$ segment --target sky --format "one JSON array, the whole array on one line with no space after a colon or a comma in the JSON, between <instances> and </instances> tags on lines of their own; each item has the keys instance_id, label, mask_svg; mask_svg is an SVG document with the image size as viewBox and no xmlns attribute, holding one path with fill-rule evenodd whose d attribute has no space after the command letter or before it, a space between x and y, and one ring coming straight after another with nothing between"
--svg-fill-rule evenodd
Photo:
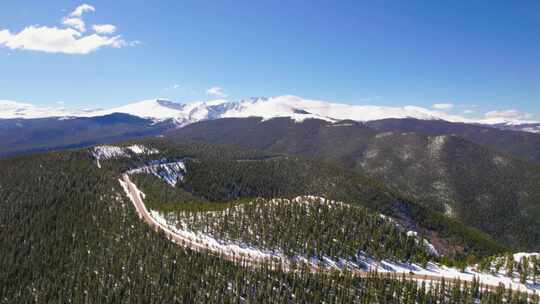
<instances>
[{"instance_id":1,"label":"sky","mask_svg":"<svg viewBox=\"0 0 540 304\"><path fill-rule=\"evenodd\" d=\"M182 102L220 98L237 99L258 96L296 95L306 98L353 104L367 104L391 106L416 105L466 116L501 115L540 119L540 1L358 1L308 1L178 0L147 1L139 0L37 1L19 0L0 3L0 99L20 101L41 105L80 108L112 107L150 98L160 97Z\"/></svg>"}]
</instances>

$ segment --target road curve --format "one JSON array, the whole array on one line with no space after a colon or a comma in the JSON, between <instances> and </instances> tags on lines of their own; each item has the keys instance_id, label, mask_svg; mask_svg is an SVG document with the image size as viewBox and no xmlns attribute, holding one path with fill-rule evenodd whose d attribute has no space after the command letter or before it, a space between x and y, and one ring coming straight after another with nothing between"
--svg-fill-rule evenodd
<instances>
[{"instance_id":1,"label":"road curve","mask_svg":"<svg viewBox=\"0 0 540 304\"><path fill-rule=\"evenodd\" d=\"M135 185L130 179L128 172L122 175L120 181L136 210L139 217L151 227L154 231L164 233L165 236L173 242L183 247L199 252L206 252L212 254L229 261L234 262L246 267L262 267L262 266L278 268L278 262L280 262L279 268L284 271L291 271L290 264L286 261L273 260L270 258L263 258L259 256L239 255L232 251L217 250L206 244L195 239L183 236L171 230L154 219L148 211L144 203L139 191ZM398 278L405 277L405 278L420 281L427 281L440 282L444 279L447 282L452 282L457 280L471 282L471 279L464 277L446 277L442 275L423 275L411 273L404 273L396 272L394 273ZM314 273L331 273L337 269L326 266L315 266L311 265L308 269ZM351 273L358 277L367 278L373 274L369 272L355 269ZM494 291L498 288L498 285L488 284L482 283L482 288ZM509 287L515 291L525 291L531 294L530 290L525 290L513 287L511 284Z\"/></svg>"}]
</instances>

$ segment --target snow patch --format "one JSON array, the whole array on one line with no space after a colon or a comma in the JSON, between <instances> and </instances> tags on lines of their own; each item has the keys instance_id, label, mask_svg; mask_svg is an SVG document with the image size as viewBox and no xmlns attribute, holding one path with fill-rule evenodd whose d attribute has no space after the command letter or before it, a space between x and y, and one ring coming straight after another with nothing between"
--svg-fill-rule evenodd
<instances>
[{"instance_id":1,"label":"snow patch","mask_svg":"<svg viewBox=\"0 0 540 304\"><path fill-rule=\"evenodd\" d=\"M183 181L186 171L185 161L183 160L173 162L163 162L157 161L150 165L130 170L126 173L131 174L151 174L163 180L168 184L173 187L175 187L177 183Z\"/></svg>"},{"instance_id":2,"label":"snow patch","mask_svg":"<svg viewBox=\"0 0 540 304\"><path fill-rule=\"evenodd\" d=\"M157 149L153 148L148 148L142 145L132 145L127 147L123 147L111 145L101 145L93 147L91 154L96 160L98 168L101 168L101 164L100 161L104 160L128 157L131 155L148 155L160 153Z\"/></svg>"},{"instance_id":3,"label":"snow patch","mask_svg":"<svg viewBox=\"0 0 540 304\"><path fill-rule=\"evenodd\" d=\"M215 252L230 254L246 257L265 259L279 259L285 260L285 256L268 251L262 250L246 244L238 243L233 243L217 239L207 234L200 232L196 232L186 229L179 229L176 224L168 222L164 215L159 212L150 209L150 214L158 223L182 237L192 240L197 243L202 245Z\"/></svg>"},{"instance_id":4,"label":"snow patch","mask_svg":"<svg viewBox=\"0 0 540 304\"><path fill-rule=\"evenodd\" d=\"M330 127L348 127L355 126L355 124L353 123L334 123L336 124L327 125Z\"/></svg>"},{"instance_id":5,"label":"snow patch","mask_svg":"<svg viewBox=\"0 0 540 304\"><path fill-rule=\"evenodd\" d=\"M527 257L530 261L530 258L534 256L535 257L538 259L540 259L540 253L533 253L519 252L514 254L513 255L514 261L517 262L521 262L524 257Z\"/></svg>"},{"instance_id":6,"label":"snow patch","mask_svg":"<svg viewBox=\"0 0 540 304\"><path fill-rule=\"evenodd\" d=\"M439 256L439 254L435 247L427 240L425 239L423 239L423 243L426 250L431 254L435 256ZM418 236L418 232L414 231L408 231L406 234L407 236L415 238L417 243L420 241L420 237Z\"/></svg>"},{"instance_id":7,"label":"snow patch","mask_svg":"<svg viewBox=\"0 0 540 304\"><path fill-rule=\"evenodd\" d=\"M508 165L509 161L509 160L502 156L498 155L496 155L493 159L493 163L498 166L504 166Z\"/></svg>"},{"instance_id":8,"label":"snow patch","mask_svg":"<svg viewBox=\"0 0 540 304\"><path fill-rule=\"evenodd\" d=\"M441 153L447 140L447 136L446 135L442 135L442 136L429 137L428 150L431 157L436 158L440 157L440 153Z\"/></svg>"},{"instance_id":9,"label":"snow patch","mask_svg":"<svg viewBox=\"0 0 540 304\"><path fill-rule=\"evenodd\" d=\"M126 148L132 152L132 153L137 154L142 154L147 155L156 154L160 152L157 149L153 148L148 148L142 145L138 145L137 144L129 146Z\"/></svg>"},{"instance_id":10,"label":"snow patch","mask_svg":"<svg viewBox=\"0 0 540 304\"><path fill-rule=\"evenodd\" d=\"M366 151L364 155L365 158L370 159L374 158L378 156L379 150L377 149L370 149Z\"/></svg>"},{"instance_id":11,"label":"snow patch","mask_svg":"<svg viewBox=\"0 0 540 304\"><path fill-rule=\"evenodd\" d=\"M392 136L395 134L392 132L386 132L382 133L379 133L374 137L378 139L387 137Z\"/></svg>"},{"instance_id":12,"label":"snow patch","mask_svg":"<svg viewBox=\"0 0 540 304\"><path fill-rule=\"evenodd\" d=\"M408 145L404 145L400 151L398 156L401 160L406 161L413 159L414 155L414 150L412 146Z\"/></svg>"}]
</instances>

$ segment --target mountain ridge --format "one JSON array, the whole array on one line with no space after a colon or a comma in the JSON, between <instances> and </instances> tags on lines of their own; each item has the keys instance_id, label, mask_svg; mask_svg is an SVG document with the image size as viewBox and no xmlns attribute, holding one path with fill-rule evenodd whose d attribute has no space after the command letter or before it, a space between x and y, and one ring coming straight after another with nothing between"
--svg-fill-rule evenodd
<instances>
[{"instance_id":1,"label":"mountain ridge","mask_svg":"<svg viewBox=\"0 0 540 304\"><path fill-rule=\"evenodd\" d=\"M409 195L427 207L453 217L481 230L506 243L521 248L537 248L540 237L537 229L540 225L536 216L540 214L538 202L540 185L540 165L514 157L509 153L487 147L451 133L422 134L413 130L385 129L377 130L367 124L347 122L331 123L319 120L307 120L297 123L287 118L279 118L263 121L259 118L231 118L196 123L170 132L165 136L172 141L196 140L210 143L229 144L244 148L264 150L270 152L305 156L334 162L345 168L364 173L382 183ZM514 218L510 222L503 219ZM513 131L499 131L503 133Z\"/></svg>"},{"instance_id":2,"label":"mountain ridge","mask_svg":"<svg viewBox=\"0 0 540 304\"><path fill-rule=\"evenodd\" d=\"M335 122L342 120L351 120L365 122L387 119L399 119L440 120L457 123L489 125L496 128L516 130L534 133L540 132L540 122L531 120L486 118L480 119L472 119L439 111L416 106L400 106L396 107L368 105L354 105L307 99L291 95L285 95L269 98L257 97L235 101L223 99L185 103L180 103L160 98L148 99L109 109L87 110L71 110L64 108L38 107L31 104L0 100L0 119L6 119L21 118L25 119L57 117L60 119L102 116L117 113L123 113L159 122L171 119L179 127L200 121L222 118L229 118L260 117L267 119L279 117L289 117L298 122L311 118Z\"/></svg>"}]
</instances>

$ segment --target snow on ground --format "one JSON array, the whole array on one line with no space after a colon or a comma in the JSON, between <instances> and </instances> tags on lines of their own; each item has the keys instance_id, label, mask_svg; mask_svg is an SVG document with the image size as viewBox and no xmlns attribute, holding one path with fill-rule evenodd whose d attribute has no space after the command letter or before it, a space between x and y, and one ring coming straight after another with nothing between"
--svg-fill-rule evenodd
<instances>
[{"instance_id":1,"label":"snow on ground","mask_svg":"<svg viewBox=\"0 0 540 304\"><path fill-rule=\"evenodd\" d=\"M271 259L275 261L281 261L286 265L292 260L306 263L312 266L320 266L342 270L347 269L355 269L385 273L408 274L413 273L416 275L432 277L444 277L449 280L456 279L463 281L471 281L475 279L479 279L481 283L495 286L501 283L508 287L522 291L533 292L540 292L540 284L534 285L531 280L526 284L521 284L518 277L512 278L508 277L501 273L497 274L483 273L478 272L472 267L467 267L463 273L457 269L429 262L425 268L417 264L411 264L387 260L378 261L362 253L355 258L345 258L337 260L324 256L320 260L314 257L296 256L290 260L286 256L279 252L273 252L243 243L227 240L223 240L217 239L210 235L199 231L194 232L188 229L181 229L177 228L178 222L169 218L161 213L152 210L150 212L153 218L162 225L184 237L192 239L201 244L206 244L208 248L217 252L228 253L234 253L239 256L260 258L263 259ZM526 254L516 254L516 259L524 255ZM409 235L416 235L415 232L410 231Z\"/></svg>"},{"instance_id":2,"label":"snow on ground","mask_svg":"<svg viewBox=\"0 0 540 304\"><path fill-rule=\"evenodd\" d=\"M521 262L521 260L525 257L527 257L529 260L530 262L530 258L534 256L535 257L538 259L540 259L540 253L532 253L518 252L520 253L516 253L513 255L515 263L516 262Z\"/></svg>"},{"instance_id":3,"label":"snow on ground","mask_svg":"<svg viewBox=\"0 0 540 304\"><path fill-rule=\"evenodd\" d=\"M522 131L531 133L535 133L540 134L540 126L535 126L537 127L526 127L521 129Z\"/></svg>"},{"instance_id":4,"label":"snow on ground","mask_svg":"<svg viewBox=\"0 0 540 304\"><path fill-rule=\"evenodd\" d=\"M125 148L129 150L133 153L136 154L142 154L147 155L156 154L160 152L157 149L153 148L148 148L142 145L140 145L134 144L136 145L132 145Z\"/></svg>"},{"instance_id":5,"label":"snow on ground","mask_svg":"<svg viewBox=\"0 0 540 304\"><path fill-rule=\"evenodd\" d=\"M445 135L440 135L442 136L429 137L428 151L429 151L431 157L436 158L438 158L444 146L447 141L447 136Z\"/></svg>"},{"instance_id":6,"label":"snow on ground","mask_svg":"<svg viewBox=\"0 0 540 304\"><path fill-rule=\"evenodd\" d=\"M24 102L20 102L8 100L0 100L0 119L30 119L50 117L72 117L86 115L92 111L78 110L72 110L61 107L54 107L38 106L28 103Z\"/></svg>"},{"instance_id":7,"label":"snow on ground","mask_svg":"<svg viewBox=\"0 0 540 304\"><path fill-rule=\"evenodd\" d=\"M128 174L151 174L163 180L172 187L176 186L177 182L183 180L186 170L184 160L173 162L163 162L157 161L147 166L146 166L128 171Z\"/></svg>"},{"instance_id":8,"label":"snow on ground","mask_svg":"<svg viewBox=\"0 0 540 304\"><path fill-rule=\"evenodd\" d=\"M193 231L189 229L189 225L184 221L182 217L172 213L166 214L162 214L156 211L150 213L163 224L167 226L171 230L184 234L196 234L202 240L206 240L210 239L220 244L221 247L217 246L215 248L232 248L239 247L258 251L257 256L265 255L270 255L274 258L280 258L283 262L287 260L286 256L281 252L268 249L260 248L236 240L224 239L217 239L210 233L204 233L200 231ZM292 260L305 262L313 266L322 265L326 267L365 269L369 269L375 263L362 255L355 257L343 258L338 261L332 260L332 258L323 255L322 259L297 255ZM353 207L342 202L326 199L322 197L309 195L311 196L299 196L292 199L287 199L275 198L266 203L277 205L290 202L307 205L314 201L326 204L331 208L334 206L341 206L351 208ZM436 255L438 254L434 247L427 241L423 239L426 249ZM418 236L418 232L410 231L406 234L412 237L416 237L417 242L423 240ZM381 214L380 217L386 221L394 223L397 227L402 227L392 219ZM386 270L390 269L391 262L386 261L386 264L382 264ZM230 208L239 210L246 205L237 205ZM205 212L204 214L212 213L213 214L222 213L219 211ZM199 216L203 216L202 212Z\"/></svg>"},{"instance_id":9,"label":"snow on ground","mask_svg":"<svg viewBox=\"0 0 540 304\"><path fill-rule=\"evenodd\" d=\"M337 261L324 257L322 262L327 266L342 269L348 267L373 271L384 273L408 274L412 272L416 275L432 277L443 277L447 279L459 279L462 281L473 281L476 277L481 283L496 286L502 283L505 287L527 292L531 293L536 292L540 292L540 283L535 284L530 280L525 284L519 283L519 277L510 278L502 273L494 274L479 272L472 267L467 267L464 272L454 268L448 267L431 262L429 262L425 268L417 264L410 264L386 260L378 261L370 257L360 254L357 258L356 262L344 259ZM316 264L316 260L311 262Z\"/></svg>"},{"instance_id":10,"label":"snow on ground","mask_svg":"<svg viewBox=\"0 0 540 304\"><path fill-rule=\"evenodd\" d=\"M463 281L471 281L476 277L482 283L496 286L503 283L507 288L511 288L515 290L526 291L531 293L536 292L540 292L540 283L535 284L529 279L526 284L520 283L519 276L516 275L512 278L507 276L502 271L496 274L477 271L474 267L467 267L464 272L462 272L455 268L448 267L431 262L424 268L416 264L405 264L386 261L382 261L382 266L377 267L379 272L389 272L406 273L413 272L418 275L437 276L442 276L446 278L458 278ZM372 266L378 264L368 258L368 265Z\"/></svg>"},{"instance_id":11,"label":"snow on ground","mask_svg":"<svg viewBox=\"0 0 540 304\"><path fill-rule=\"evenodd\" d=\"M424 246L429 253L435 256L439 256L439 254L435 247L428 241L425 239L422 241L424 242ZM416 241L419 242L420 240L420 238L418 236L418 232L414 231L409 231L406 233L408 237L409 236L416 237Z\"/></svg>"},{"instance_id":12,"label":"snow on ground","mask_svg":"<svg viewBox=\"0 0 540 304\"><path fill-rule=\"evenodd\" d=\"M329 125L329 127L348 127L355 126L355 124L351 123L337 123Z\"/></svg>"},{"instance_id":13,"label":"snow on ground","mask_svg":"<svg viewBox=\"0 0 540 304\"><path fill-rule=\"evenodd\" d=\"M501 284L513 289L531 293L540 291L540 284L533 284L530 280L525 284L520 283L518 276L511 278L500 272L495 274L479 272L473 267L467 267L463 273L457 269L430 262L424 267L419 265L386 260L378 261L360 252L355 258L343 258L336 261L326 256L320 259L303 256L297 256L292 259L288 259L282 253L263 249L243 243L218 239L208 234L183 228L186 225L179 225L174 216L168 216L156 211L151 210L150 214L154 221L167 230L185 239L189 239L193 243L206 248L214 252L253 259L281 261L286 269L292 260L305 262L312 266L319 266L340 269L353 269L386 273L406 274L413 273L417 275L431 277L443 277L448 280L457 279L464 281L471 281L478 278L481 283L495 286ZM513 258L518 262L525 256L529 257L534 255L539 257L539 253L516 253ZM120 180L122 186L130 199L135 202L126 183ZM136 190L136 194L142 199L145 195L133 185ZM417 232L409 231L407 235L418 236ZM323 198L319 198L325 202L336 203ZM303 201L297 197L293 201ZM309 199L318 199L310 195ZM381 214L381 218L389 219ZM276 199L273 203L280 203Z\"/></svg>"},{"instance_id":14,"label":"snow on ground","mask_svg":"<svg viewBox=\"0 0 540 304\"><path fill-rule=\"evenodd\" d=\"M205 245L209 249L216 252L232 254L233 253L238 256L264 259L281 260L285 261L284 255L271 252L271 251L259 249L255 247L240 243L236 243L220 240L215 238L210 235L200 232L196 232L186 229L178 229L176 223L172 223L165 218L162 214L154 210L150 210L151 216L159 223L175 233L185 238L191 239L200 244Z\"/></svg>"},{"instance_id":15,"label":"snow on ground","mask_svg":"<svg viewBox=\"0 0 540 304\"><path fill-rule=\"evenodd\" d=\"M117 158L128 157L132 154L137 155L148 155L160 153L157 149L153 148L149 148L142 145L135 144L130 146L124 147L117 146L111 145L101 145L93 147L92 151L92 155L96 160L98 168L101 168L101 160L113 159Z\"/></svg>"},{"instance_id":16,"label":"snow on ground","mask_svg":"<svg viewBox=\"0 0 540 304\"><path fill-rule=\"evenodd\" d=\"M534 285L530 280L525 284L520 283L518 278L511 278L499 273L499 274L482 273L475 270L471 267L467 267L464 272L462 272L455 268L448 267L431 262L429 262L425 268L417 264L410 264L395 262L384 260L379 262L369 257L359 257L359 259L362 263L367 266L369 270L390 273L409 273L413 272L416 275L421 275L443 277L450 279L459 279L462 281L471 281L475 278L479 279L481 283L497 286L501 283L510 288L530 292L540 292L540 284Z\"/></svg>"},{"instance_id":17,"label":"snow on ground","mask_svg":"<svg viewBox=\"0 0 540 304\"><path fill-rule=\"evenodd\" d=\"M488 270L493 273L505 274L508 272L507 268L507 261L508 257L505 255L501 255L496 257L492 260L490 265L487 266ZM540 262L540 253L531 253L519 252L513 254L512 257L515 263L517 264L521 263L524 258L528 258L528 265L531 269L533 265L532 257L535 257ZM518 266L514 264L514 277L519 277L519 273L517 272Z\"/></svg>"},{"instance_id":18,"label":"snow on ground","mask_svg":"<svg viewBox=\"0 0 540 304\"><path fill-rule=\"evenodd\" d=\"M102 146L97 146L93 148L92 154L96 161L98 168L101 168L101 164L100 161L103 160L122 157L126 157L127 155L122 147L106 145L100 145Z\"/></svg>"}]
</instances>

